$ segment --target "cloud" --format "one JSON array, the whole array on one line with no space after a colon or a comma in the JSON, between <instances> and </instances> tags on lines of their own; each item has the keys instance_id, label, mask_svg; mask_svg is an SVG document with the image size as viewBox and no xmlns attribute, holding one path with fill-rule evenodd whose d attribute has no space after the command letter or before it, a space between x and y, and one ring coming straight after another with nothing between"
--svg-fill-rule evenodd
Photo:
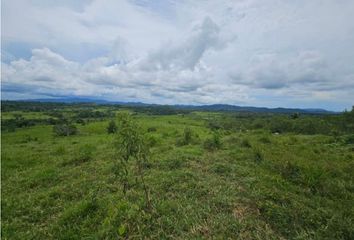
<instances>
[{"instance_id":1,"label":"cloud","mask_svg":"<svg viewBox=\"0 0 354 240\"><path fill-rule=\"evenodd\" d=\"M170 102L180 101L188 95L193 95L203 86L208 84L210 74L205 66L200 61L203 54L211 48L218 46L220 42L218 38L218 27L209 17L194 27L192 35L179 44L166 50L165 44L144 57L129 59L124 56L124 44L118 41L119 49L113 53L120 53L119 56L113 54L93 59L85 63L80 63L68 60L47 48L33 49L31 58L27 60L22 59L3 64L4 68L3 82L6 86L4 90L10 92L24 92L26 88L35 94L45 94L52 95L56 93L61 94L66 92L70 95L79 95L112 96L116 94L120 99L127 99L131 98L138 99L146 98L156 99L160 96L170 97Z\"/></svg>"},{"instance_id":2,"label":"cloud","mask_svg":"<svg viewBox=\"0 0 354 240\"><path fill-rule=\"evenodd\" d=\"M307 86L309 89L318 87L324 84L336 86L339 87L338 82L334 80L334 73L320 53L313 51L303 51L292 57L287 56L286 58L279 54L260 54L253 57L250 62L245 68L238 72L239 71L230 72L230 76L233 80L234 83L242 84L257 88L274 89L284 88L298 85ZM343 81L343 76L337 75L339 79Z\"/></svg>"},{"instance_id":3,"label":"cloud","mask_svg":"<svg viewBox=\"0 0 354 240\"><path fill-rule=\"evenodd\" d=\"M219 27L208 17L206 17L200 26L194 28L193 35L191 36L183 42L178 44L165 44L157 51L150 53L147 59L143 63L142 68L147 69L155 70L159 69L168 70L174 69L175 70L180 70L187 69L194 70L203 55L208 49L217 47L217 46L222 44L219 38Z\"/></svg>"},{"instance_id":4,"label":"cloud","mask_svg":"<svg viewBox=\"0 0 354 240\"><path fill-rule=\"evenodd\" d=\"M167 103L221 103L292 107L300 103L306 106L318 107L324 101L333 101L336 108L350 107L354 100L354 70L352 64L354 60L354 34L354 1L307 1L303 0L294 2L272 0L266 3L254 0L230 1L197 1L185 0L181 1L107 0L90 0L50 2L42 0L7 0L2 2L2 92L4 97L13 96L29 97L65 95L102 97L107 99Z\"/></svg>"},{"instance_id":5,"label":"cloud","mask_svg":"<svg viewBox=\"0 0 354 240\"><path fill-rule=\"evenodd\" d=\"M51 51L47 48L35 49L32 52L32 57L27 61L22 59L13 61L9 64L3 64L2 83L8 86L24 86L18 89L24 92L26 88L28 92L47 92L51 94L56 91L61 92L75 93L80 87L80 84L84 81L80 78L79 71L79 64L67 60L58 54Z\"/></svg>"}]
</instances>

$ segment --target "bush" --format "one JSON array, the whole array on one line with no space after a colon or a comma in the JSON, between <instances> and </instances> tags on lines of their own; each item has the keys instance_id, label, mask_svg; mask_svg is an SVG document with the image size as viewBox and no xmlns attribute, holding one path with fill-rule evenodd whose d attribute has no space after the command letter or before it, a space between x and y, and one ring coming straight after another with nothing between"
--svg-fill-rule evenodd
<instances>
[{"instance_id":1,"label":"bush","mask_svg":"<svg viewBox=\"0 0 354 240\"><path fill-rule=\"evenodd\" d=\"M26 119L22 117L23 116L19 114L15 114L15 118L6 120L1 119L1 130L4 131L12 132L15 131L16 128L20 128L33 126L37 124L39 124L43 122L43 120L39 119Z\"/></svg>"},{"instance_id":2,"label":"bush","mask_svg":"<svg viewBox=\"0 0 354 240\"><path fill-rule=\"evenodd\" d=\"M102 111L82 110L78 112L76 116L78 118L99 118L110 117L114 117L114 112L108 111L104 112Z\"/></svg>"},{"instance_id":3,"label":"bush","mask_svg":"<svg viewBox=\"0 0 354 240\"><path fill-rule=\"evenodd\" d=\"M153 147L157 145L158 143L158 141L156 137L152 136L149 136L145 138L146 142L146 143L149 147Z\"/></svg>"},{"instance_id":4,"label":"bush","mask_svg":"<svg viewBox=\"0 0 354 240\"><path fill-rule=\"evenodd\" d=\"M92 160L93 156L93 153L94 147L88 144L85 145L79 148L79 151L77 156L76 159L79 162L86 162Z\"/></svg>"},{"instance_id":5,"label":"bush","mask_svg":"<svg viewBox=\"0 0 354 240\"><path fill-rule=\"evenodd\" d=\"M31 137L33 136L26 134L28 135L25 135L24 139L20 142L25 143L27 143L33 141L38 141L38 138L36 137Z\"/></svg>"},{"instance_id":6,"label":"bush","mask_svg":"<svg viewBox=\"0 0 354 240\"><path fill-rule=\"evenodd\" d=\"M272 133L281 133L292 132L293 130L293 126L291 121L287 119L279 118L274 118L270 124L270 129Z\"/></svg>"},{"instance_id":7,"label":"bush","mask_svg":"<svg viewBox=\"0 0 354 240\"><path fill-rule=\"evenodd\" d=\"M76 120L77 125L78 124L85 125L86 123L84 119L79 118L79 119Z\"/></svg>"},{"instance_id":8,"label":"bush","mask_svg":"<svg viewBox=\"0 0 354 240\"><path fill-rule=\"evenodd\" d=\"M182 138L177 141L177 145L182 146L190 144L192 141L193 132L192 131L189 127L186 127L184 130Z\"/></svg>"},{"instance_id":9,"label":"bush","mask_svg":"<svg viewBox=\"0 0 354 240\"><path fill-rule=\"evenodd\" d=\"M213 165L210 170L215 173L221 175L226 175L232 171L230 170L232 170L230 166L224 164L218 163L217 163Z\"/></svg>"},{"instance_id":10,"label":"bush","mask_svg":"<svg viewBox=\"0 0 354 240\"><path fill-rule=\"evenodd\" d=\"M354 144L354 135L348 135L350 136L346 136L345 141L346 144Z\"/></svg>"},{"instance_id":11,"label":"bush","mask_svg":"<svg viewBox=\"0 0 354 240\"><path fill-rule=\"evenodd\" d=\"M222 128L221 124L218 122L214 121L210 121L207 123L207 127L211 129L212 130L217 130Z\"/></svg>"},{"instance_id":12,"label":"bush","mask_svg":"<svg viewBox=\"0 0 354 240\"><path fill-rule=\"evenodd\" d=\"M56 148L54 152L55 155L57 155L61 156L65 154L66 152L66 148L64 146L60 146Z\"/></svg>"},{"instance_id":13,"label":"bush","mask_svg":"<svg viewBox=\"0 0 354 240\"><path fill-rule=\"evenodd\" d=\"M254 161L257 163L259 163L263 161L264 159L263 152L259 149L255 149L254 152Z\"/></svg>"},{"instance_id":14,"label":"bush","mask_svg":"<svg viewBox=\"0 0 354 240\"><path fill-rule=\"evenodd\" d=\"M268 136L263 136L259 138L259 142L266 144L270 144L271 142L271 141Z\"/></svg>"},{"instance_id":15,"label":"bush","mask_svg":"<svg viewBox=\"0 0 354 240\"><path fill-rule=\"evenodd\" d=\"M326 172L324 169L316 167L308 167L310 168L303 169L303 173L301 176L301 181L304 186L309 188L309 190L313 193L318 193L320 194L326 191L325 184L325 179L328 177Z\"/></svg>"},{"instance_id":16,"label":"bush","mask_svg":"<svg viewBox=\"0 0 354 240\"><path fill-rule=\"evenodd\" d=\"M293 119L298 119L300 115L299 113L294 113L290 115L290 118Z\"/></svg>"},{"instance_id":17,"label":"bush","mask_svg":"<svg viewBox=\"0 0 354 240\"><path fill-rule=\"evenodd\" d=\"M205 140L204 144L204 148L208 150L213 150L220 149L222 144L221 141L219 133L215 132L214 133L212 137Z\"/></svg>"},{"instance_id":18,"label":"bush","mask_svg":"<svg viewBox=\"0 0 354 240\"><path fill-rule=\"evenodd\" d=\"M251 148L251 145L248 139L243 139L241 143L241 146L247 148Z\"/></svg>"},{"instance_id":19,"label":"bush","mask_svg":"<svg viewBox=\"0 0 354 240\"><path fill-rule=\"evenodd\" d=\"M184 161L180 158L179 158L175 157L177 158L167 159L168 160L164 161L163 166L167 168L166 169L170 170L174 170L179 169L184 166Z\"/></svg>"},{"instance_id":20,"label":"bush","mask_svg":"<svg viewBox=\"0 0 354 240\"><path fill-rule=\"evenodd\" d=\"M63 166L71 165L76 166L92 160L93 158L93 153L96 147L89 144L85 144L85 145L79 147L78 151L76 152L75 153L71 159L65 160L62 163ZM61 155L65 154L65 148L62 146L60 146L55 152L56 154Z\"/></svg>"},{"instance_id":21,"label":"bush","mask_svg":"<svg viewBox=\"0 0 354 240\"><path fill-rule=\"evenodd\" d=\"M301 176L301 169L296 165L295 164L288 161L286 161L285 164L281 165L279 170L283 178L295 183L298 182Z\"/></svg>"},{"instance_id":22,"label":"bush","mask_svg":"<svg viewBox=\"0 0 354 240\"><path fill-rule=\"evenodd\" d=\"M55 135L60 136L68 136L77 134L77 129L75 125L63 124L59 124L61 125L56 125L53 127L53 131Z\"/></svg>"},{"instance_id":23,"label":"bush","mask_svg":"<svg viewBox=\"0 0 354 240\"><path fill-rule=\"evenodd\" d=\"M108 125L107 128L107 133L109 134L113 134L117 132L117 126L115 122L116 121L111 120Z\"/></svg>"},{"instance_id":24,"label":"bush","mask_svg":"<svg viewBox=\"0 0 354 240\"><path fill-rule=\"evenodd\" d=\"M252 126L253 129L261 129L265 126L264 125L260 120L256 121L255 121Z\"/></svg>"},{"instance_id":25,"label":"bush","mask_svg":"<svg viewBox=\"0 0 354 240\"><path fill-rule=\"evenodd\" d=\"M190 143L191 143L192 139L192 130L188 127L184 129L183 140L184 145L186 145Z\"/></svg>"},{"instance_id":26,"label":"bush","mask_svg":"<svg viewBox=\"0 0 354 240\"><path fill-rule=\"evenodd\" d=\"M157 131L156 127L150 127L146 130L149 132L156 132Z\"/></svg>"}]
</instances>

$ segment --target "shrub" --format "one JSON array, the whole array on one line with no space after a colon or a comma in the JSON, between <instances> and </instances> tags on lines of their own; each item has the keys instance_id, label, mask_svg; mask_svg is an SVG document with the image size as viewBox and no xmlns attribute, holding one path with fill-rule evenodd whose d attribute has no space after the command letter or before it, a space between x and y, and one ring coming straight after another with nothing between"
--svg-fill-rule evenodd
<instances>
[{"instance_id":1,"label":"shrub","mask_svg":"<svg viewBox=\"0 0 354 240\"><path fill-rule=\"evenodd\" d=\"M251 145L248 139L243 139L241 143L241 146L247 148L251 148Z\"/></svg>"},{"instance_id":2,"label":"shrub","mask_svg":"<svg viewBox=\"0 0 354 240\"><path fill-rule=\"evenodd\" d=\"M298 113L294 113L290 115L291 120L292 119L296 119L299 118L300 114Z\"/></svg>"},{"instance_id":3,"label":"shrub","mask_svg":"<svg viewBox=\"0 0 354 240\"><path fill-rule=\"evenodd\" d=\"M146 130L149 132L156 132L157 131L156 127L150 127Z\"/></svg>"},{"instance_id":4,"label":"shrub","mask_svg":"<svg viewBox=\"0 0 354 240\"><path fill-rule=\"evenodd\" d=\"M321 127L321 121L315 121L312 119L306 119L296 125L294 131L298 133L305 134L313 134L320 133Z\"/></svg>"},{"instance_id":5,"label":"shrub","mask_svg":"<svg viewBox=\"0 0 354 240\"><path fill-rule=\"evenodd\" d=\"M225 175L231 172L232 169L228 166L224 164L218 163L215 164L211 167L211 171L217 174L221 175Z\"/></svg>"},{"instance_id":6,"label":"shrub","mask_svg":"<svg viewBox=\"0 0 354 240\"><path fill-rule=\"evenodd\" d=\"M187 126L184 130L182 137L182 138L177 140L177 145L181 146L190 144L192 141L193 134L192 130L188 127Z\"/></svg>"},{"instance_id":7,"label":"shrub","mask_svg":"<svg viewBox=\"0 0 354 240\"><path fill-rule=\"evenodd\" d=\"M54 150L55 155L59 155L60 156L65 154L66 152L66 148L63 146L58 146L55 150L55 152Z\"/></svg>"},{"instance_id":8,"label":"shrub","mask_svg":"<svg viewBox=\"0 0 354 240\"><path fill-rule=\"evenodd\" d=\"M114 120L111 120L108 125L107 128L107 133L109 134L113 134L117 132L117 128L116 124Z\"/></svg>"},{"instance_id":9,"label":"shrub","mask_svg":"<svg viewBox=\"0 0 354 240\"><path fill-rule=\"evenodd\" d=\"M85 120L81 118L80 118L76 120L77 125L78 124L85 125Z\"/></svg>"},{"instance_id":10,"label":"shrub","mask_svg":"<svg viewBox=\"0 0 354 240\"><path fill-rule=\"evenodd\" d=\"M56 125L53 127L53 131L55 135L60 136L68 136L77 134L77 129L75 125L63 124L59 124L61 125Z\"/></svg>"},{"instance_id":11,"label":"shrub","mask_svg":"<svg viewBox=\"0 0 354 240\"><path fill-rule=\"evenodd\" d=\"M168 159L165 161L163 166L167 168L169 170L173 170L181 168L184 164L184 161L180 158L179 158L175 157L177 158Z\"/></svg>"},{"instance_id":12,"label":"shrub","mask_svg":"<svg viewBox=\"0 0 354 240\"><path fill-rule=\"evenodd\" d=\"M153 147L157 145L158 141L156 137L152 136L148 136L146 139L146 143L149 147Z\"/></svg>"},{"instance_id":13,"label":"shrub","mask_svg":"<svg viewBox=\"0 0 354 240\"><path fill-rule=\"evenodd\" d=\"M34 125L42 123L44 120L38 119L26 119L19 114L15 114L16 117L13 119L7 119L9 120L3 119L1 121L1 130L11 132L15 131L16 128L20 128L34 126Z\"/></svg>"},{"instance_id":14,"label":"shrub","mask_svg":"<svg viewBox=\"0 0 354 240\"><path fill-rule=\"evenodd\" d=\"M282 133L291 132L293 130L293 126L291 121L287 119L281 118L274 118L270 124L270 128L271 132L276 133Z\"/></svg>"},{"instance_id":15,"label":"shrub","mask_svg":"<svg viewBox=\"0 0 354 240\"><path fill-rule=\"evenodd\" d=\"M205 140L204 144L204 148L208 150L213 150L220 149L222 145L219 133L215 132L214 132L212 137Z\"/></svg>"},{"instance_id":16,"label":"shrub","mask_svg":"<svg viewBox=\"0 0 354 240\"><path fill-rule=\"evenodd\" d=\"M108 111L104 112L102 111L82 110L78 112L76 116L78 118L99 118L110 117L114 117L114 112Z\"/></svg>"},{"instance_id":17,"label":"shrub","mask_svg":"<svg viewBox=\"0 0 354 240\"><path fill-rule=\"evenodd\" d=\"M254 152L254 161L257 163L259 163L263 161L264 159L264 157L262 151L259 149L255 149Z\"/></svg>"},{"instance_id":18,"label":"shrub","mask_svg":"<svg viewBox=\"0 0 354 240\"><path fill-rule=\"evenodd\" d=\"M270 144L271 142L271 141L268 136L263 136L259 138L259 142L266 144Z\"/></svg>"},{"instance_id":19,"label":"shrub","mask_svg":"<svg viewBox=\"0 0 354 240\"><path fill-rule=\"evenodd\" d=\"M88 144L85 145L79 148L79 152L77 158L80 162L84 162L92 160L93 156L93 153L94 147Z\"/></svg>"},{"instance_id":20,"label":"shrub","mask_svg":"<svg viewBox=\"0 0 354 240\"><path fill-rule=\"evenodd\" d=\"M252 128L257 129L262 129L264 126L262 122L258 122L258 121L254 123L252 127Z\"/></svg>"},{"instance_id":21,"label":"shrub","mask_svg":"<svg viewBox=\"0 0 354 240\"><path fill-rule=\"evenodd\" d=\"M25 135L23 140L20 142L25 143L27 143L33 141L38 141L38 138L36 137L31 137L33 136L26 134L28 135Z\"/></svg>"},{"instance_id":22,"label":"shrub","mask_svg":"<svg viewBox=\"0 0 354 240\"><path fill-rule=\"evenodd\" d=\"M190 143L191 143L192 137L192 130L188 127L184 129L183 137L183 141L184 145L186 145Z\"/></svg>"},{"instance_id":23,"label":"shrub","mask_svg":"<svg viewBox=\"0 0 354 240\"><path fill-rule=\"evenodd\" d=\"M69 160L64 160L64 162L62 164L63 166L72 165L76 166L81 164L92 160L93 158L93 153L95 149L95 147L89 144L84 144L86 145L81 146L75 154L74 157ZM65 149L57 149L57 154L59 154L61 155L65 153Z\"/></svg>"},{"instance_id":24,"label":"shrub","mask_svg":"<svg viewBox=\"0 0 354 240\"><path fill-rule=\"evenodd\" d=\"M298 138L295 137L297 136L290 136L289 138L289 142L290 144L294 144L298 143Z\"/></svg>"},{"instance_id":25,"label":"shrub","mask_svg":"<svg viewBox=\"0 0 354 240\"><path fill-rule=\"evenodd\" d=\"M354 135L348 135L350 136L346 136L345 141L346 144L354 144Z\"/></svg>"},{"instance_id":26,"label":"shrub","mask_svg":"<svg viewBox=\"0 0 354 240\"><path fill-rule=\"evenodd\" d=\"M207 127L211 129L212 130L217 130L222 128L221 124L218 122L214 121L210 121L207 123Z\"/></svg>"},{"instance_id":27,"label":"shrub","mask_svg":"<svg viewBox=\"0 0 354 240\"><path fill-rule=\"evenodd\" d=\"M303 185L309 188L312 193L322 193L326 190L324 182L327 177L327 175L324 169L316 167L308 167L310 168L303 169L303 173L301 176L301 181Z\"/></svg>"},{"instance_id":28,"label":"shrub","mask_svg":"<svg viewBox=\"0 0 354 240\"><path fill-rule=\"evenodd\" d=\"M300 177L301 177L301 169L296 165L295 164L288 161L285 164L280 166L280 172L283 178L284 178L292 182L298 182Z\"/></svg>"}]
</instances>

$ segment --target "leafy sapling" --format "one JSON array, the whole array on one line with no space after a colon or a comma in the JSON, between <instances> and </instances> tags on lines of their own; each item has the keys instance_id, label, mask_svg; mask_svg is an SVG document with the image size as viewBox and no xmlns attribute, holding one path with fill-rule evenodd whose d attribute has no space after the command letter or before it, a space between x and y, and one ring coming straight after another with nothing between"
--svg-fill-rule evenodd
<instances>
[{"instance_id":1,"label":"leafy sapling","mask_svg":"<svg viewBox=\"0 0 354 240\"><path fill-rule=\"evenodd\" d=\"M148 160L149 152L149 148L139 127L128 114L122 114L119 119L119 130L116 134L116 139L115 144L117 152L117 160L114 167L114 173L119 179L123 187L123 192L125 195L130 186L129 181L129 176L133 174L131 170L129 163L132 161L137 173L136 180L140 180L144 191L146 203L149 209L151 206L149 192L144 179L144 167Z\"/></svg>"}]
</instances>

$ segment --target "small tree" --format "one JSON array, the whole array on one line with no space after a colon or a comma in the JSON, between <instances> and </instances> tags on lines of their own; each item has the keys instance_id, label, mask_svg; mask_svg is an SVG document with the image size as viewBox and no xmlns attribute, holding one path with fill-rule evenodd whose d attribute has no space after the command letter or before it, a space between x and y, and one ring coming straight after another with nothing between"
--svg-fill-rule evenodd
<instances>
[{"instance_id":1,"label":"small tree","mask_svg":"<svg viewBox=\"0 0 354 240\"><path fill-rule=\"evenodd\" d=\"M298 119L300 115L300 114L296 112L296 113L291 114L290 117L292 119Z\"/></svg>"},{"instance_id":2,"label":"small tree","mask_svg":"<svg viewBox=\"0 0 354 240\"><path fill-rule=\"evenodd\" d=\"M75 125L65 124L58 124L53 127L53 132L58 136L68 136L77 134L77 129Z\"/></svg>"},{"instance_id":3,"label":"small tree","mask_svg":"<svg viewBox=\"0 0 354 240\"><path fill-rule=\"evenodd\" d=\"M186 127L184 130L183 135L179 138L177 139L176 144L178 146L182 146L187 145L192 143L193 137L193 133L191 129L192 128Z\"/></svg>"},{"instance_id":4,"label":"small tree","mask_svg":"<svg viewBox=\"0 0 354 240\"><path fill-rule=\"evenodd\" d=\"M345 110L344 115L346 118L345 118L347 122L354 123L354 106L353 106L351 111L350 112L346 111Z\"/></svg>"},{"instance_id":5,"label":"small tree","mask_svg":"<svg viewBox=\"0 0 354 240\"><path fill-rule=\"evenodd\" d=\"M143 169L148 159L149 151L148 146L145 142L142 132L136 123L131 119L129 115L125 114L120 116L119 127L120 131L117 132L116 145L117 153L117 160L115 164L114 171L115 175L119 178L123 186L123 193L125 194L129 187L129 177L130 173L129 164L130 161L134 161L135 168L138 176L136 179L137 183L139 179L143 187L145 195L145 199L148 207L151 207L149 194L148 189L145 183Z\"/></svg>"},{"instance_id":6,"label":"small tree","mask_svg":"<svg viewBox=\"0 0 354 240\"><path fill-rule=\"evenodd\" d=\"M85 120L81 118L78 118L76 121L77 124L85 125Z\"/></svg>"},{"instance_id":7,"label":"small tree","mask_svg":"<svg viewBox=\"0 0 354 240\"><path fill-rule=\"evenodd\" d=\"M184 129L183 140L184 144L186 145L190 143L192 139L192 130L188 127Z\"/></svg>"},{"instance_id":8,"label":"small tree","mask_svg":"<svg viewBox=\"0 0 354 240\"><path fill-rule=\"evenodd\" d=\"M114 120L111 120L108 125L107 128L107 130L108 134L112 134L117 132L117 128L116 124Z\"/></svg>"},{"instance_id":9,"label":"small tree","mask_svg":"<svg viewBox=\"0 0 354 240\"><path fill-rule=\"evenodd\" d=\"M205 140L204 144L204 148L208 150L213 150L220 149L222 145L220 135L219 133L215 131L213 134L212 138L209 138Z\"/></svg>"}]
</instances>

